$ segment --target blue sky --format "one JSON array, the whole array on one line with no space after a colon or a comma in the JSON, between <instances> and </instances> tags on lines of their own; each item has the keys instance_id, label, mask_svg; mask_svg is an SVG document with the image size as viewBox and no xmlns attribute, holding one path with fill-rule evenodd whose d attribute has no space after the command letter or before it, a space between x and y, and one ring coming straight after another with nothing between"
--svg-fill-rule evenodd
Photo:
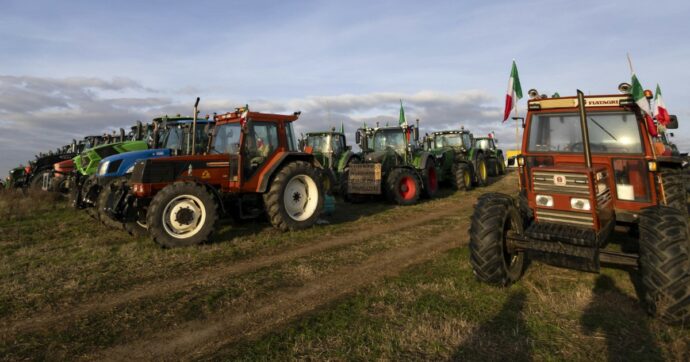
<instances>
[{"instance_id":1,"label":"blue sky","mask_svg":"<svg viewBox=\"0 0 690 362\"><path fill-rule=\"evenodd\" d=\"M149 119L162 113L189 112L196 95L202 97L202 112L224 112L247 102L253 110L283 112L304 111L297 131L326 128L343 121L350 132L363 121L396 121L400 97L404 101L408 117L422 119L422 131L464 125L482 134L495 129L506 149L514 143L514 127L499 122L512 58L517 60L524 92L535 87L543 93L567 95L580 88L589 93L615 93L617 84L631 79L625 54L630 52L640 81L649 89L660 83L670 112L678 115L682 125L674 139L686 151L690 149L690 105L685 100L690 82L690 25L690 3L686 1L643 2L639 1L533 1L511 2L456 1L415 2L409 1L242 1L207 1L185 2L155 1L0 1L0 173L36 154L87 134L128 125L137 119Z\"/></svg>"}]
</instances>

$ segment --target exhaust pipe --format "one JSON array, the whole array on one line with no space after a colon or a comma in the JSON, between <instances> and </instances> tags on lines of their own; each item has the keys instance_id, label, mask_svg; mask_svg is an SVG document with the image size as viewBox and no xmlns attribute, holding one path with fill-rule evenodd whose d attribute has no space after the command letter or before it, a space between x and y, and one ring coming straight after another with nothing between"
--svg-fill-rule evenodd
<instances>
[{"instance_id":1,"label":"exhaust pipe","mask_svg":"<svg viewBox=\"0 0 690 362\"><path fill-rule=\"evenodd\" d=\"M191 155L195 155L195 141L196 129L198 113L198 105L201 97L197 97L196 100L193 110L193 117L192 132L191 136L192 140L192 144Z\"/></svg>"},{"instance_id":2,"label":"exhaust pipe","mask_svg":"<svg viewBox=\"0 0 690 362\"><path fill-rule=\"evenodd\" d=\"M579 107L579 111L581 127L584 156L587 169L592 167L592 163L590 147L589 136L587 121L587 117L585 108L585 104L584 93L578 89L577 92L577 96Z\"/></svg>"}]
</instances>

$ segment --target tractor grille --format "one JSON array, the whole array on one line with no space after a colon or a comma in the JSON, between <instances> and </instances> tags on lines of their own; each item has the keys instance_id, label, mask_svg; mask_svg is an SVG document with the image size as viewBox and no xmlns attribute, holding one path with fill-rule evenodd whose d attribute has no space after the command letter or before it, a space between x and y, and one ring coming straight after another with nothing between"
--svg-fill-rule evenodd
<instances>
[{"instance_id":1,"label":"tractor grille","mask_svg":"<svg viewBox=\"0 0 690 362\"><path fill-rule=\"evenodd\" d=\"M570 211L552 210L536 209L536 216L540 222L547 222L565 224L592 228L594 225L593 217L591 213L586 213Z\"/></svg>"},{"instance_id":2,"label":"tractor grille","mask_svg":"<svg viewBox=\"0 0 690 362\"><path fill-rule=\"evenodd\" d=\"M586 174L566 173L535 171L533 174L533 183L535 192L550 193L568 194L585 195L589 195L590 191L589 192L588 178ZM561 182L557 182L558 179L562 180Z\"/></svg>"}]
</instances>

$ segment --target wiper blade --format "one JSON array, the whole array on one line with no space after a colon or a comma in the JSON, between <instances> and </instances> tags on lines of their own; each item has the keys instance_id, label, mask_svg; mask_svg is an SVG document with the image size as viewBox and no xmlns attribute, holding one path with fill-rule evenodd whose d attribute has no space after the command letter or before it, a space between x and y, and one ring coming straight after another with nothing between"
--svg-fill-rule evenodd
<instances>
[{"instance_id":1,"label":"wiper blade","mask_svg":"<svg viewBox=\"0 0 690 362\"><path fill-rule=\"evenodd\" d=\"M604 127L591 117L589 119L602 130L614 140L617 141L617 138L607 130Z\"/></svg>"}]
</instances>

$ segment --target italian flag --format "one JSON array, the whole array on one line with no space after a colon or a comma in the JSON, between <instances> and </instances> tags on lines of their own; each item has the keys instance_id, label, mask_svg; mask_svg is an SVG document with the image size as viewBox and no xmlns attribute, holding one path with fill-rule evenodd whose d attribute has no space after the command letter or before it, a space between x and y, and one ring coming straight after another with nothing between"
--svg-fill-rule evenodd
<instances>
[{"instance_id":1,"label":"italian flag","mask_svg":"<svg viewBox=\"0 0 690 362\"><path fill-rule=\"evenodd\" d=\"M655 114L657 121L661 124L665 126L670 122L670 117L663 100L661 91L658 83L656 87L655 98Z\"/></svg>"},{"instance_id":2,"label":"italian flag","mask_svg":"<svg viewBox=\"0 0 690 362\"><path fill-rule=\"evenodd\" d=\"M508 119L513 108L515 108L517 100L522 99L522 91L519 78L517 67L515 62L513 59L512 67L507 90L506 97L504 116L503 122Z\"/></svg>"},{"instance_id":3,"label":"italian flag","mask_svg":"<svg viewBox=\"0 0 690 362\"><path fill-rule=\"evenodd\" d=\"M644 113L648 114L652 114L649 103L644 94L644 90L641 84L635 74L633 72L632 79L632 95L635 102Z\"/></svg>"},{"instance_id":4,"label":"italian flag","mask_svg":"<svg viewBox=\"0 0 690 362\"><path fill-rule=\"evenodd\" d=\"M646 121L648 130L651 136L656 137L658 136L657 128L653 121L652 114L649 103L644 94L644 90L641 84L635 74L633 72L632 79L632 95L635 102L639 107L641 109Z\"/></svg>"}]
</instances>

